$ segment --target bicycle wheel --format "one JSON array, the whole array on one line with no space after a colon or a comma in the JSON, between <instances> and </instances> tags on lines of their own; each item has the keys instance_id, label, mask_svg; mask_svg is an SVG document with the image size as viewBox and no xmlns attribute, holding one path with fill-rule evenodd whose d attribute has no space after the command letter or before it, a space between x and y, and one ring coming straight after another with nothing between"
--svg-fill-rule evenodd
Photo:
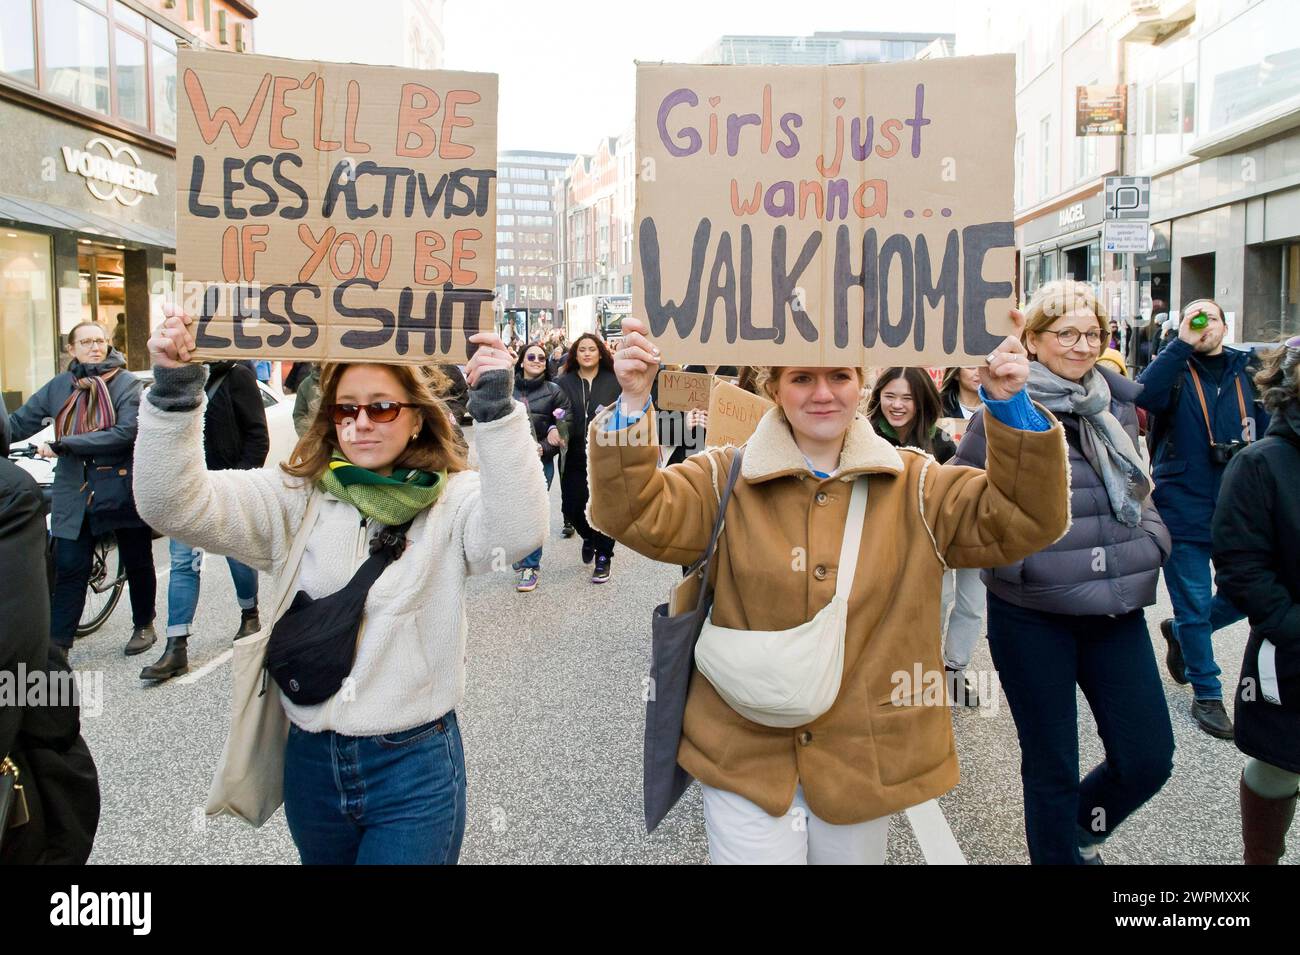
<instances>
[{"instance_id":1,"label":"bicycle wheel","mask_svg":"<svg viewBox=\"0 0 1300 955\"><path fill-rule=\"evenodd\" d=\"M116 554L112 534L97 539L92 554L92 567L82 616L74 632L74 638L84 637L100 629L111 615L121 597L126 582L125 571L120 554ZM117 556L117 572L110 577L109 570L111 556Z\"/></svg>"}]
</instances>

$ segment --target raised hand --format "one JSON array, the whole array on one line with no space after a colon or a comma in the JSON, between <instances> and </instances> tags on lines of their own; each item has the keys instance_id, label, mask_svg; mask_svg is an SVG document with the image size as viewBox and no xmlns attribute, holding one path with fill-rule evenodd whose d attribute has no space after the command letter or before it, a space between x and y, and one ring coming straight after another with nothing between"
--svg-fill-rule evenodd
<instances>
[{"instance_id":1,"label":"raised hand","mask_svg":"<svg viewBox=\"0 0 1300 955\"><path fill-rule=\"evenodd\" d=\"M642 320L628 316L622 322L623 338L614 354L614 369L622 390L623 410L628 413L639 412L648 400L660 362L659 350L648 337L648 328Z\"/></svg>"},{"instance_id":2,"label":"raised hand","mask_svg":"<svg viewBox=\"0 0 1300 955\"><path fill-rule=\"evenodd\" d=\"M1018 309L1012 309L1009 314L1015 328L1013 334L1005 338L986 358L986 365L979 368L980 382L987 395L994 400L1007 400L1022 390L1028 378L1029 370L1028 355L1020 339L1025 323L1024 315Z\"/></svg>"},{"instance_id":3,"label":"raised hand","mask_svg":"<svg viewBox=\"0 0 1300 955\"><path fill-rule=\"evenodd\" d=\"M496 369L512 370L514 361L505 345L499 336L490 332L480 332L470 337L468 341L479 346L469 360L465 372L466 381L470 388L475 388L480 377L488 371Z\"/></svg>"},{"instance_id":4,"label":"raised hand","mask_svg":"<svg viewBox=\"0 0 1300 955\"><path fill-rule=\"evenodd\" d=\"M193 318L185 313L179 306L167 304L161 308L165 319L155 327L147 345L152 365L168 368L180 368L190 360L191 352L195 347L194 339L189 327L193 322Z\"/></svg>"}]
</instances>

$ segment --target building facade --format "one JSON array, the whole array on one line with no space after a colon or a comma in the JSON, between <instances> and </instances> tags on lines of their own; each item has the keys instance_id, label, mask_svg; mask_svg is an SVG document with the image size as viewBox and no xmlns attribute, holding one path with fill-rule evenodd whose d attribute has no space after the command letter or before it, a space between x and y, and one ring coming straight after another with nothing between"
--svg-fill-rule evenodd
<instances>
[{"instance_id":1,"label":"building facade","mask_svg":"<svg viewBox=\"0 0 1300 955\"><path fill-rule=\"evenodd\" d=\"M251 49L254 5L236 0L8 0L0 5L0 115L6 174L0 185L0 396L12 411L63 367L62 337L79 321L94 319L104 324L133 369L146 367L152 296L162 289L174 268L176 171L177 49L184 44L236 51Z\"/></svg>"},{"instance_id":2,"label":"building facade","mask_svg":"<svg viewBox=\"0 0 1300 955\"><path fill-rule=\"evenodd\" d=\"M497 162L496 313L498 328L509 334L511 328L520 339L529 340L549 329L562 302L560 293L563 261L557 236L556 184L562 182L566 169L574 159L574 154L531 150L500 151Z\"/></svg>"},{"instance_id":3,"label":"building facade","mask_svg":"<svg viewBox=\"0 0 1300 955\"><path fill-rule=\"evenodd\" d=\"M302 59L302 22L338 24L338 29L312 31L310 57L326 61L397 66L415 69L440 69L443 63L445 46L443 28L445 0L382 0L365 5L363 12L352 0L273 0L260 6L258 22L258 53ZM364 18L364 29L349 29L347 25L356 23L359 15Z\"/></svg>"},{"instance_id":4,"label":"building facade","mask_svg":"<svg viewBox=\"0 0 1300 955\"><path fill-rule=\"evenodd\" d=\"M1300 5L1279 0L1075 0L1055 9L1028 2L1013 10L999 4L986 34L963 39L963 53L1010 51L1017 53L1015 221L1019 249L1019 291L1025 299L1046 280L1072 278L1093 284L1116 315L1141 324L1158 313L1205 295L1220 301L1229 320L1231 342L1261 342L1300 332ZM1101 244L1104 179L1114 174L1151 177L1151 213L1147 252L1129 257L1104 253ZM1121 89L1127 103L1125 132L1112 136L1077 136L1075 96L1080 85Z\"/></svg>"},{"instance_id":5,"label":"building facade","mask_svg":"<svg viewBox=\"0 0 1300 955\"><path fill-rule=\"evenodd\" d=\"M724 35L708 47L696 60L701 63L737 65L825 65L855 63L883 63L914 59L937 41L951 52L955 42L955 33L894 33L842 31L838 32L815 32L808 36L774 36Z\"/></svg>"}]
</instances>

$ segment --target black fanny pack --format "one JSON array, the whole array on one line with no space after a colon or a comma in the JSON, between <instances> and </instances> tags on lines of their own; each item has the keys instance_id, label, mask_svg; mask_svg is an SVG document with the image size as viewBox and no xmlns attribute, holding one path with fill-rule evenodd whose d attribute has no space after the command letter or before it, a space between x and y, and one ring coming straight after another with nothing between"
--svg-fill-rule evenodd
<instances>
[{"instance_id":1,"label":"black fanny pack","mask_svg":"<svg viewBox=\"0 0 1300 955\"><path fill-rule=\"evenodd\" d=\"M406 545L406 533L411 524L410 520L403 525L383 528L370 542L370 555L343 589L316 600L299 589L285 614L274 624L266 649L266 669L287 697L297 705L312 705L324 702L339 690L352 669L356 654L358 633L368 592L385 569L400 557Z\"/></svg>"}]
</instances>

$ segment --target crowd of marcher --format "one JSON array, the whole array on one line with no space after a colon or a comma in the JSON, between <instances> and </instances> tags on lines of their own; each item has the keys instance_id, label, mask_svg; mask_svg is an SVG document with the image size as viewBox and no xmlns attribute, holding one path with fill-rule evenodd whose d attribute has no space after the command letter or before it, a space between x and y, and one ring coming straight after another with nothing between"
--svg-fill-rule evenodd
<instances>
[{"instance_id":1,"label":"crowd of marcher","mask_svg":"<svg viewBox=\"0 0 1300 955\"><path fill-rule=\"evenodd\" d=\"M205 552L226 557L240 609L235 647L264 654L282 737L249 750L237 710L222 767L240 760L280 781L289 828L304 863L456 862L465 824L465 762L456 717L466 678L465 578L511 563L519 593L538 588L549 521L548 489L559 475L565 538L576 535L593 585L610 581L616 541L657 561L704 569L711 600L683 703L676 763L701 783L711 858L717 862L883 862L890 815L957 785L957 746L948 709L898 697L890 678L915 667L941 674L953 704L981 705L967 670L983 630L1019 736L1027 843L1032 863L1099 863L1106 838L1166 784L1174 765L1174 730L1146 616L1163 570L1174 616L1156 622L1169 676L1192 689L1187 712L1207 734L1235 741L1247 758L1239 785L1245 862L1279 861L1300 783L1300 576L1294 544L1300 521L1290 488L1300 462L1300 338L1260 355L1224 346L1224 311L1211 299L1186 303L1168 340L1145 337L1144 371L1130 378L1115 323L1087 284L1051 281L1011 318L1018 328L975 369L686 366L730 379L774 403L744 447L709 447L707 411L655 411L660 355L643 322L627 317L615 348L596 332L523 341L479 333L466 365L297 364L287 378L299 441L288 462L268 461L268 431L255 368L240 362L191 362L191 318L172 308L149 340L152 374L146 391L102 326L84 321L67 334L68 368L6 417L0 446L54 428L38 453L57 462L49 510L52 550L49 606L0 657L5 668L20 660L67 670L97 538L114 534L127 573L134 630L123 652L140 655L156 643L153 535L169 536L166 646L140 678L153 683L186 672ZM59 847L36 850L37 828L4 843L4 859L76 861L90 851L88 759L73 722L42 736L33 715L0 711L0 757L41 785L41 762L61 758L81 771L80 803L48 798L50 818L79 804L84 818ZM0 460L3 579L43 566L45 503L24 473ZM1252 629L1229 717L1212 633L1246 616ZM1090 706L1105 757L1080 778L1076 689ZM274 582L274 600L259 603L259 571ZM240 807L249 794L233 785L221 807Z\"/></svg>"}]
</instances>

